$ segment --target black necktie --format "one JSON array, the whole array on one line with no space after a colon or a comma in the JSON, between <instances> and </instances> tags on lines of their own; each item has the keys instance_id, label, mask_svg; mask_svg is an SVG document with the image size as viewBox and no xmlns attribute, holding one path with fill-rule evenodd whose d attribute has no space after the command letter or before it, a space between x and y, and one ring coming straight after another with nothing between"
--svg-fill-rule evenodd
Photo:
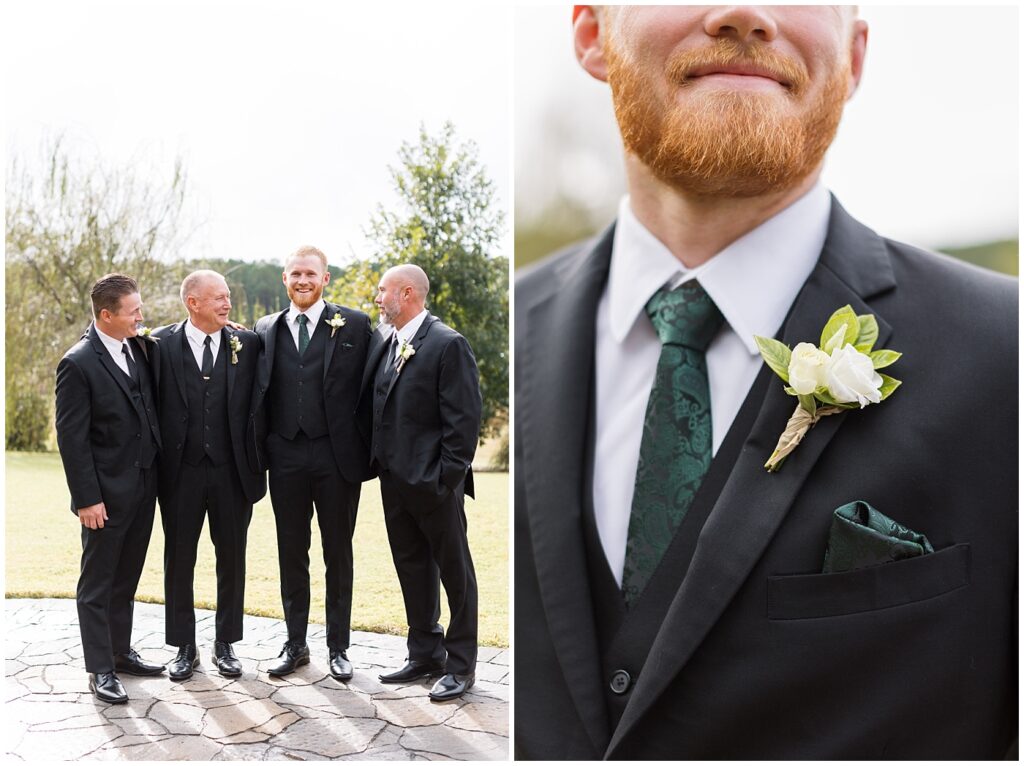
<instances>
[{"instance_id":1,"label":"black necktie","mask_svg":"<svg viewBox=\"0 0 1024 766\"><path fill-rule=\"evenodd\" d=\"M394 369L397 366L399 345L397 335L395 334L392 339L391 348L389 352L389 358L390 358L388 367L389 371Z\"/></svg>"},{"instance_id":2,"label":"black necktie","mask_svg":"<svg viewBox=\"0 0 1024 766\"><path fill-rule=\"evenodd\" d=\"M211 345L211 337L207 334L204 341L204 347L201 370L201 374L205 380L208 380L212 374L213 366L213 357Z\"/></svg>"},{"instance_id":3,"label":"black necktie","mask_svg":"<svg viewBox=\"0 0 1024 766\"><path fill-rule=\"evenodd\" d=\"M139 382L139 378L137 366L133 359L128 347L127 341L124 341L122 345L122 352L125 356L127 363L130 378L137 383Z\"/></svg>"}]
</instances>

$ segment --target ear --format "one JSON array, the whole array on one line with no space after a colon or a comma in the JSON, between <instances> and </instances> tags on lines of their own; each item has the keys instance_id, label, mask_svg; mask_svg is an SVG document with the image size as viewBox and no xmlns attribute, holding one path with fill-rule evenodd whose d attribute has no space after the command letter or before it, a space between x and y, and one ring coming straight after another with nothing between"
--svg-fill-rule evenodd
<instances>
[{"instance_id":1,"label":"ear","mask_svg":"<svg viewBox=\"0 0 1024 766\"><path fill-rule=\"evenodd\" d=\"M330 278L331 274L329 270L325 272L323 283L325 286L330 280Z\"/></svg>"},{"instance_id":2,"label":"ear","mask_svg":"<svg viewBox=\"0 0 1024 766\"><path fill-rule=\"evenodd\" d=\"M583 69L594 78L603 82L607 82L607 68L603 51L600 16L593 6L574 6L573 19L573 32L576 57Z\"/></svg>"},{"instance_id":3,"label":"ear","mask_svg":"<svg viewBox=\"0 0 1024 766\"><path fill-rule=\"evenodd\" d=\"M286 285L288 280L287 273L286 271L282 271L282 283Z\"/></svg>"},{"instance_id":4,"label":"ear","mask_svg":"<svg viewBox=\"0 0 1024 766\"><path fill-rule=\"evenodd\" d=\"M854 19L850 45L850 75L847 94L847 99L852 97L859 85L863 72L868 34L868 26L864 20Z\"/></svg>"}]
</instances>

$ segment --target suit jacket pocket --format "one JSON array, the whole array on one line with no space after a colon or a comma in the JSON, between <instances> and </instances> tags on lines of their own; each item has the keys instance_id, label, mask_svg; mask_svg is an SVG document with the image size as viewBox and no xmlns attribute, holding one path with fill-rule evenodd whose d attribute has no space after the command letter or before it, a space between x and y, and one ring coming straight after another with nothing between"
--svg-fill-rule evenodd
<instances>
[{"instance_id":1,"label":"suit jacket pocket","mask_svg":"<svg viewBox=\"0 0 1024 766\"><path fill-rule=\"evenodd\" d=\"M767 583L767 615L770 620L804 619L836 616L878 610L933 598L968 584L970 571L970 544L959 544L922 556L855 570L825 574L770 576Z\"/></svg>"}]
</instances>

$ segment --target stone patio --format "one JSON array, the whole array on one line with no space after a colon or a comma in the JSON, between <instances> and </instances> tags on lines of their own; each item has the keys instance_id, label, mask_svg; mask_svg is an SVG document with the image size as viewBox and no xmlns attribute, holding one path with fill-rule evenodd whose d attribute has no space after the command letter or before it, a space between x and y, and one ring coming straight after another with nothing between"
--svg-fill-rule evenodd
<instances>
[{"instance_id":1,"label":"stone patio","mask_svg":"<svg viewBox=\"0 0 1024 766\"><path fill-rule=\"evenodd\" d=\"M5 601L4 759L53 760L508 760L508 650L481 647L475 687L460 700L435 704L426 697L431 681L386 686L378 682L378 673L400 667L405 660L404 638L354 631L348 655L356 671L352 682L340 683L329 676L323 626L310 626L311 663L283 679L270 678L262 668L279 653L285 637L283 620L245 616L245 639L234 647L245 668L241 679L224 679L210 668L214 612L197 610L200 664L191 680L173 683L165 676L146 678L120 675L130 698L128 704L109 706L91 696L82 658L75 601L59 599L21 599ZM176 651L163 643L163 606L138 603L135 612L134 646L147 661L168 662Z\"/></svg>"}]
</instances>

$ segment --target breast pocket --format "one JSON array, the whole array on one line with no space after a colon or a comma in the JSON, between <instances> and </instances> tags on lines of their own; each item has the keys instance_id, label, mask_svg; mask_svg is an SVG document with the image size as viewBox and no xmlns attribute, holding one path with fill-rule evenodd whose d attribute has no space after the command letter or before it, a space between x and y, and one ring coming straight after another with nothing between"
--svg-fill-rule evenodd
<instances>
[{"instance_id":1,"label":"breast pocket","mask_svg":"<svg viewBox=\"0 0 1024 766\"><path fill-rule=\"evenodd\" d=\"M830 617L889 608L933 598L969 584L971 555L970 544L958 544L930 554L846 572L822 574L770 576L767 583L767 615L770 620L786 620Z\"/></svg>"}]
</instances>

